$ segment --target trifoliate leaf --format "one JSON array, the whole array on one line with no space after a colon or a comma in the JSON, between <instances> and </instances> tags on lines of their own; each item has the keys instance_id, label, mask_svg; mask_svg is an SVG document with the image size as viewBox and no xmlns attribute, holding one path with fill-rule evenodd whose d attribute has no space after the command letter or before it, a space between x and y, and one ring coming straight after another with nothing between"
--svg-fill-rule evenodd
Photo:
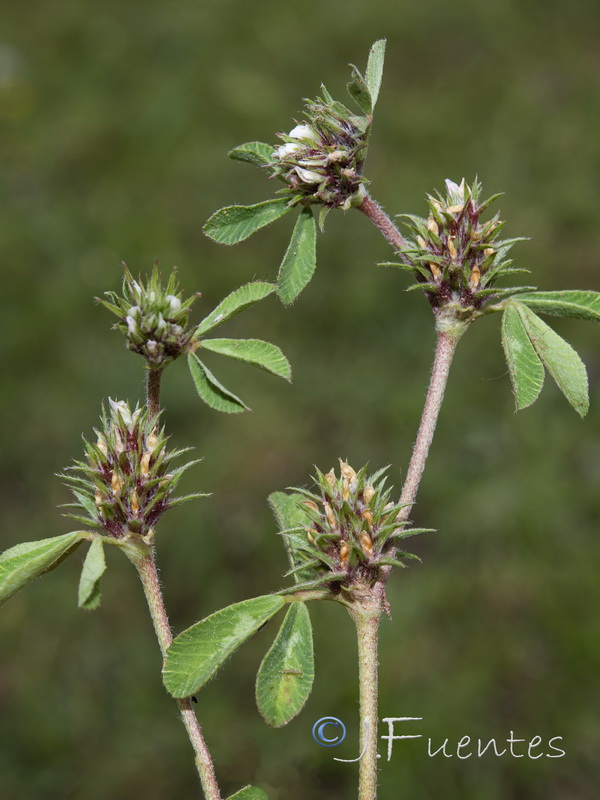
<instances>
[{"instance_id":1,"label":"trifoliate leaf","mask_svg":"<svg viewBox=\"0 0 600 800\"><path fill-rule=\"evenodd\" d=\"M384 64L386 41L384 38L375 42L370 49L368 61L365 76L371 99L371 110L375 107L378 97L382 80Z\"/></svg>"},{"instance_id":2,"label":"trifoliate leaf","mask_svg":"<svg viewBox=\"0 0 600 800\"><path fill-rule=\"evenodd\" d=\"M54 568L80 544L89 535L84 532L73 532L60 536L16 545L0 554L0 604L7 600L24 586L40 575Z\"/></svg>"},{"instance_id":3,"label":"trifoliate leaf","mask_svg":"<svg viewBox=\"0 0 600 800\"><path fill-rule=\"evenodd\" d=\"M262 142L249 142L232 149L228 154L231 159L240 161L247 162L259 167L268 165L273 159L273 154L274 150L273 146Z\"/></svg>"},{"instance_id":4,"label":"trifoliate leaf","mask_svg":"<svg viewBox=\"0 0 600 800\"><path fill-rule=\"evenodd\" d=\"M101 599L100 592L100 580L106 569L106 564L102 540L98 537L93 539L84 562L80 579L78 597L78 603L79 607L87 610L92 610L98 607Z\"/></svg>"},{"instance_id":5,"label":"trifoliate leaf","mask_svg":"<svg viewBox=\"0 0 600 800\"><path fill-rule=\"evenodd\" d=\"M585 416L589 408L588 382L586 369L580 357L572 347L523 303L515 302L516 307L534 347L538 355L573 408L581 417Z\"/></svg>"},{"instance_id":6,"label":"trifoliate leaf","mask_svg":"<svg viewBox=\"0 0 600 800\"><path fill-rule=\"evenodd\" d=\"M502 342L508 367L516 403L517 411L525 408L534 403L541 391L544 380L544 368L532 344L517 310L513 305L509 305L503 313L502 324Z\"/></svg>"},{"instance_id":7,"label":"trifoliate leaf","mask_svg":"<svg viewBox=\"0 0 600 800\"><path fill-rule=\"evenodd\" d=\"M353 98L364 113L367 114L371 113L373 105L369 88L365 80L356 67L352 66L351 81L347 85L347 89L349 93Z\"/></svg>"},{"instance_id":8,"label":"trifoliate leaf","mask_svg":"<svg viewBox=\"0 0 600 800\"><path fill-rule=\"evenodd\" d=\"M577 290L564 290L566 291L543 292L534 292L521 295L518 300L537 312L558 316L572 317L600 322L600 292Z\"/></svg>"},{"instance_id":9,"label":"trifoliate leaf","mask_svg":"<svg viewBox=\"0 0 600 800\"><path fill-rule=\"evenodd\" d=\"M291 304L311 279L316 267L316 225L311 209L306 206L301 212L296 224L288 247L279 270L278 281L278 290L280 298L285 305Z\"/></svg>"},{"instance_id":10,"label":"trifoliate leaf","mask_svg":"<svg viewBox=\"0 0 600 800\"><path fill-rule=\"evenodd\" d=\"M168 650L163 670L164 685L172 696L178 698L188 697L200 689L235 650L283 607L284 601L280 596L268 595L243 601L220 610L190 627L176 637Z\"/></svg>"},{"instance_id":11,"label":"trifoliate leaf","mask_svg":"<svg viewBox=\"0 0 600 800\"><path fill-rule=\"evenodd\" d=\"M236 205L223 208L214 213L205 224L203 229L205 234L215 242L228 245L232 245L244 240L260 229L270 224L290 211L287 199L276 198L253 205L247 206Z\"/></svg>"},{"instance_id":12,"label":"trifoliate leaf","mask_svg":"<svg viewBox=\"0 0 600 800\"><path fill-rule=\"evenodd\" d=\"M228 413L235 413L250 410L241 399L225 388L195 354L191 353L188 356L188 364L198 394L205 403L216 410Z\"/></svg>"},{"instance_id":13,"label":"trifoliate leaf","mask_svg":"<svg viewBox=\"0 0 600 800\"><path fill-rule=\"evenodd\" d=\"M246 308L263 299L275 291L275 286L271 283L256 281L242 286L230 293L195 329L193 339L197 339L206 333L224 323L238 314Z\"/></svg>"},{"instance_id":14,"label":"trifoliate leaf","mask_svg":"<svg viewBox=\"0 0 600 800\"><path fill-rule=\"evenodd\" d=\"M256 698L258 709L269 726L276 728L284 726L300 712L311 692L314 678L314 655L311 620L306 605L301 602L293 602L271 647L265 656L258 673L256 687Z\"/></svg>"},{"instance_id":15,"label":"trifoliate leaf","mask_svg":"<svg viewBox=\"0 0 600 800\"><path fill-rule=\"evenodd\" d=\"M268 797L266 793L260 789L251 786L247 786L230 796L227 800L268 800Z\"/></svg>"},{"instance_id":16,"label":"trifoliate leaf","mask_svg":"<svg viewBox=\"0 0 600 800\"><path fill-rule=\"evenodd\" d=\"M289 381L291 380L291 365L280 349L271 343L255 339L208 339L202 341L202 348L225 355L257 366Z\"/></svg>"}]
</instances>

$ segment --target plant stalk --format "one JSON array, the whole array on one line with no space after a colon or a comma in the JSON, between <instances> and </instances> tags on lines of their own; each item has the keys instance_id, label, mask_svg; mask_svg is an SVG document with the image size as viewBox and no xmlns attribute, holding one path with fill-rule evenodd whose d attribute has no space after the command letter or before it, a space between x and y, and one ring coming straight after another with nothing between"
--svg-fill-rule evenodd
<instances>
[{"instance_id":1,"label":"plant stalk","mask_svg":"<svg viewBox=\"0 0 600 800\"><path fill-rule=\"evenodd\" d=\"M162 654L164 658L173 638L165 607L156 567L154 552L150 551L148 555L134 560L143 586L153 624ZM191 744L194 750L196 766L204 793L207 800L222 800L216 778L213 763L205 741L190 698L184 698L176 701Z\"/></svg>"},{"instance_id":2,"label":"plant stalk","mask_svg":"<svg viewBox=\"0 0 600 800\"><path fill-rule=\"evenodd\" d=\"M161 382L164 366L154 368L147 368L146 379L146 404L151 417L156 416L160 411L160 396Z\"/></svg>"},{"instance_id":3,"label":"plant stalk","mask_svg":"<svg viewBox=\"0 0 600 800\"><path fill-rule=\"evenodd\" d=\"M400 502L408 504L399 513L398 517L399 521L405 521L409 516L415 501L433 438L444 396L450 369L457 344L461 334L444 331L438 331L437 343L432 372L419 428L401 493Z\"/></svg>"},{"instance_id":4,"label":"plant stalk","mask_svg":"<svg viewBox=\"0 0 600 800\"><path fill-rule=\"evenodd\" d=\"M360 752L362 756L359 762L359 785L358 800L377 800L377 788L378 756L377 752L378 736L378 644L379 622L382 607L378 601L365 606L356 604L350 611L356 627L358 648L360 718Z\"/></svg>"},{"instance_id":5,"label":"plant stalk","mask_svg":"<svg viewBox=\"0 0 600 800\"><path fill-rule=\"evenodd\" d=\"M377 227L396 252L408 247L408 243L402 235L395 224L382 208L367 194L358 207Z\"/></svg>"}]
</instances>

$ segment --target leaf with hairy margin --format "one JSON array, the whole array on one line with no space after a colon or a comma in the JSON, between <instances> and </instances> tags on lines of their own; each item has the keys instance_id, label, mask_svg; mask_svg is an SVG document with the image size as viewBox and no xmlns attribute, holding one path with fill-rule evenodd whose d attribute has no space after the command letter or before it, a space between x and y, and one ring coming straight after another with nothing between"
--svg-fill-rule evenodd
<instances>
[{"instance_id":1,"label":"leaf with hairy margin","mask_svg":"<svg viewBox=\"0 0 600 800\"><path fill-rule=\"evenodd\" d=\"M503 311L502 324L502 342L512 384L517 410L521 410L533 404L540 394L544 381L544 368L531 342L517 309L511 304Z\"/></svg>"},{"instance_id":2,"label":"leaf with hairy margin","mask_svg":"<svg viewBox=\"0 0 600 800\"><path fill-rule=\"evenodd\" d=\"M265 143L256 141L245 143L232 149L228 154L231 159L249 163L260 167L265 166L273 161L274 146Z\"/></svg>"},{"instance_id":3,"label":"leaf with hairy margin","mask_svg":"<svg viewBox=\"0 0 600 800\"><path fill-rule=\"evenodd\" d=\"M217 327L223 324L250 306L272 294L276 289L275 285L267 282L255 281L244 285L233 291L216 306L214 310L201 321L194 331L193 341Z\"/></svg>"},{"instance_id":4,"label":"leaf with hairy margin","mask_svg":"<svg viewBox=\"0 0 600 800\"><path fill-rule=\"evenodd\" d=\"M278 279L278 290L280 298L285 305L291 304L310 281L316 268L316 224L311 209L306 206L301 212L296 223L293 233L279 270Z\"/></svg>"},{"instance_id":5,"label":"leaf with hairy margin","mask_svg":"<svg viewBox=\"0 0 600 800\"><path fill-rule=\"evenodd\" d=\"M243 601L227 607L196 623L176 637L167 652L163 672L163 682L170 694L176 698L184 698L193 694L201 688L236 649L282 608L285 603L282 598L274 595L266 595Z\"/></svg>"},{"instance_id":6,"label":"leaf with hairy margin","mask_svg":"<svg viewBox=\"0 0 600 800\"><path fill-rule=\"evenodd\" d=\"M588 379L585 366L576 351L561 337L532 311L519 301L514 303L526 329L532 344L540 358L564 395L576 412L583 418L589 409Z\"/></svg>"},{"instance_id":7,"label":"leaf with hairy margin","mask_svg":"<svg viewBox=\"0 0 600 800\"><path fill-rule=\"evenodd\" d=\"M256 686L256 700L259 711L268 725L275 728L283 727L300 712L310 695L314 679L314 653L311 621L308 610L303 602L293 602L270 649L265 656L258 671Z\"/></svg>"},{"instance_id":8,"label":"leaf with hairy margin","mask_svg":"<svg viewBox=\"0 0 600 800\"><path fill-rule=\"evenodd\" d=\"M208 237L218 243L228 245L236 244L246 239L260 229L268 225L283 216L291 210L286 199L276 198L249 206L237 205L222 208L213 214L205 224L203 230Z\"/></svg>"},{"instance_id":9,"label":"leaf with hairy margin","mask_svg":"<svg viewBox=\"0 0 600 800\"><path fill-rule=\"evenodd\" d=\"M18 544L0 554L0 604L10 598L24 586L42 574L55 568L90 535L85 532L78 531L46 539Z\"/></svg>"},{"instance_id":10,"label":"leaf with hairy margin","mask_svg":"<svg viewBox=\"0 0 600 800\"><path fill-rule=\"evenodd\" d=\"M556 316L571 317L600 322L600 292L580 290L564 290L566 291L533 292L520 295L518 300L537 312Z\"/></svg>"},{"instance_id":11,"label":"leaf with hairy margin","mask_svg":"<svg viewBox=\"0 0 600 800\"><path fill-rule=\"evenodd\" d=\"M201 346L205 349L257 366L275 375L291 382L291 365L281 350L271 343L256 339L208 339L202 341Z\"/></svg>"},{"instance_id":12,"label":"leaf with hairy margin","mask_svg":"<svg viewBox=\"0 0 600 800\"><path fill-rule=\"evenodd\" d=\"M195 355L191 353L188 356L188 364L198 395L207 405L216 410L227 413L237 413L250 410L242 400L227 389L219 382L202 361Z\"/></svg>"},{"instance_id":13,"label":"leaf with hairy margin","mask_svg":"<svg viewBox=\"0 0 600 800\"><path fill-rule=\"evenodd\" d=\"M101 599L100 590L100 580L106 569L106 562L104 553L102 540L98 537L93 540L84 561L80 579L78 594L78 604L80 608L88 610L96 609L100 604Z\"/></svg>"}]
</instances>

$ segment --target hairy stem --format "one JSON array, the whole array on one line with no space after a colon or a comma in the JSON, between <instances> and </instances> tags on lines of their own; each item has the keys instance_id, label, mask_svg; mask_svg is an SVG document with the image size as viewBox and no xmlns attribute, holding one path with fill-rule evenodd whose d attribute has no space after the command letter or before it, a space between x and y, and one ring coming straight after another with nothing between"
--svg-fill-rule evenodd
<instances>
[{"instance_id":1,"label":"hairy stem","mask_svg":"<svg viewBox=\"0 0 600 800\"><path fill-rule=\"evenodd\" d=\"M156 368L148 368L146 375L146 404L151 417L156 416L160 410L160 392L163 366Z\"/></svg>"},{"instance_id":2,"label":"hairy stem","mask_svg":"<svg viewBox=\"0 0 600 800\"><path fill-rule=\"evenodd\" d=\"M377 775L378 757L377 753L378 733L378 637L381 606L378 601L366 607L362 605L356 605L349 611L356 625L358 649L360 716L360 752L362 756L359 762L359 800L377 800Z\"/></svg>"},{"instance_id":3,"label":"hairy stem","mask_svg":"<svg viewBox=\"0 0 600 800\"><path fill-rule=\"evenodd\" d=\"M398 520L405 521L409 516L416 499L417 494L434 434L445 392L450 368L461 333L438 331L437 344L432 372L425 403L417 436L399 501L407 505L399 511Z\"/></svg>"},{"instance_id":4,"label":"hairy stem","mask_svg":"<svg viewBox=\"0 0 600 800\"><path fill-rule=\"evenodd\" d=\"M166 611L158 577L153 550L149 554L134 561L140 577L148 604L150 614L164 660L167 650L173 639ZM220 792L215 775L214 766L191 702L190 697L176 701L179 708L181 717L195 754L195 762L205 796L207 800L221 800Z\"/></svg>"},{"instance_id":5,"label":"hairy stem","mask_svg":"<svg viewBox=\"0 0 600 800\"><path fill-rule=\"evenodd\" d=\"M381 207L367 194L358 208L373 222L393 248L396 251L408 247L408 243L402 235L395 224Z\"/></svg>"}]
</instances>

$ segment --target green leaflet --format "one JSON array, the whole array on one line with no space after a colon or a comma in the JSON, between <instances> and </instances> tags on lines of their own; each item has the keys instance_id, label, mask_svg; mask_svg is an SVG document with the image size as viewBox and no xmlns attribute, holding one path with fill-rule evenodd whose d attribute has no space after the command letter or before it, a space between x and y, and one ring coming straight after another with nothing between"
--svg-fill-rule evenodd
<instances>
[{"instance_id":1,"label":"green leaflet","mask_svg":"<svg viewBox=\"0 0 600 800\"><path fill-rule=\"evenodd\" d=\"M225 355L257 366L291 382L291 366L280 348L270 343L256 339L208 339L202 341L202 347L211 351Z\"/></svg>"},{"instance_id":2,"label":"green leaflet","mask_svg":"<svg viewBox=\"0 0 600 800\"><path fill-rule=\"evenodd\" d=\"M384 38L375 42L370 49L366 71L365 78L371 98L371 110L375 107L378 97L382 80L385 55L386 41Z\"/></svg>"},{"instance_id":3,"label":"green leaflet","mask_svg":"<svg viewBox=\"0 0 600 800\"><path fill-rule=\"evenodd\" d=\"M232 245L244 240L261 228L273 222L287 213L290 209L287 199L278 198L247 206L236 205L223 208L214 213L205 224L203 229L205 234L215 242L228 245Z\"/></svg>"},{"instance_id":4,"label":"green leaflet","mask_svg":"<svg viewBox=\"0 0 600 800\"><path fill-rule=\"evenodd\" d=\"M248 142L237 147L231 150L228 155L231 159L250 163L259 167L268 165L273 159L274 146L261 142Z\"/></svg>"},{"instance_id":5,"label":"green leaflet","mask_svg":"<svg viewBox=\"0 0 600 800\"><path fill-rule=\"evenodd\" d=\"M78 595L78 603L79 607L87 610L92 610L98 607L101 599L100 592L100 580L106 569L106 564L102 541L98 536L93 540L85 558L80 579Z\"/></svg>"},{"instance_id":6,"label":"green leaflet","mask_svg":"<svg viewBox=\"0 0 600 800\"><path fill-rule=\"evenodd\" d=\"M178 698L188 697L203 686L230 655L246 640L283 607L284 601L280 596L266 595L240 602L218 611L188 628L176 637L168 650L163 670L164 685L172 696Z\"/></svg>"},{"instance_id":7,"label":"green leaflet","mask_svg":"<svg viewBox=\"0 0 600 800\"><path fill-rule=\"evenodd\" d=\"M63 535L33 542L21 543L0 554L0 604L8 599L28 583L42 574L54 568L80 544L89 535L84 532L74 532Z\"/></svg>"},{"instance_id":8,"label":"green leaflet","mask_svg":"<svg viewBox=\"0 0 600 800\"><path fill-rule=\"evenodd\" d=\"M575 350L532 311L519 301L514 303L526 329L532 344L538 355L573 408L583 418L589 409L588 382L586 368Z\"/></svg>"},{"instance_id":9,"label":"green leaflet","mask_svg":"<svg viewBox=\"0 0 600 800\"><path fill-rule=\"evenodd\" d=\"M243 401L224 387L198 358L194 353L188 353L188 365L198 394L203 401L216 410L228 413L235 413L250 410Z\"/></svg>"},{"instance_id":10,"label":"green leaflet","mask_svg":"<svg viewBox=\"0 0 600 800\"><path fill-rule=\"evenodd\" d=\"M270 283L258 281L246 284L230 293L195 329L193 339L197 339L204 334L224 323L238 314L246 308L263 299L275 291L275 286Z\"/></svg>"},{"instance_id":11,"label":"green leaflet","mask_svg":"<svg viewBox=\"0 0 600 800\"><path fill-rule=\"evenodd\" d=\"M300 712L311 692L314 678L314 655L311 620L306 605L301 602L293 602L272 645L262 662L257 676L256 689L256 700L258 708L266 723L272 727L277 728L284 726Z\"/></svg>"},{"instance_id":12,"label":"green leaflet","mask_svg":"<svg viewBox=\"0 0 600 800\"><path fill-rule=\"evenodd\" d=\"M502 319L502 342L508 367L516 403L517 411L532 405L539 395L544 381L544 368L530 340L524 325L516 308L511 304L506 307Z\"/></svg>"},{"instance_id":13,"label":"green leaflet","mask_svg":"<svg viewBox=\"0 0 600 800\"><path fill-rule=\"evenodd\" d=\"M533 310L550 315L572 317L600 322L600 292L572 290L544 292L533 292L520 295L519 300Z\"/></svg>"},{"instance_id":14,"label":"green leaflet","mask_svg":"<svg viewBox=\"0 0 600 800\"><path fill-rule=\"evenodd\" d=\"M348 92L353 98L364 113L368 114L372 111L373 105L372 99L369 88L365 80L356 67L353 66L350 81L347 85Z\"/></svg>"},{"instance_id":15,"label":"green leaflet","mask_svg":"<svg viewBox=\"0 0 600 800\"><path fill-rule=\"evenodd\" d=\"M304 499L302 495L297 493L274 492L269 496L268 501L279 525L280 530L285 531L297 528L305 528L311 525L310 516L297 504ZM288 533L283 536L285 546L291 568L296 569L301 565L302 559L298 557L296 550L298 546L305 545L307 540L305 532ZM295 572L293 576L297 584L314 577L313 570L307 569Z\"/></svg>"},{"instance_id":16,"label":"green leaflet","mask_svg":"<svg viewBox=\"0 0 600 800\"><path fill-rule=\"evenodd\" d=\"M264 791L255 787L247 786L230 796L227 800L268 800L268 797Z\"/></svg>"},{"instance_id":17,"label":"green leaflet","mask_svg":"<svg viewBox=\"0 0 600 800\"><path fill-rule=\"evenodd\" d=\"M316 224L310 207L304 207L298 218L289 244L280 267L278 277L278 290L280 298L285 305L291 304L311 279L316 267Z\"/></svg>"}]
</instances>

